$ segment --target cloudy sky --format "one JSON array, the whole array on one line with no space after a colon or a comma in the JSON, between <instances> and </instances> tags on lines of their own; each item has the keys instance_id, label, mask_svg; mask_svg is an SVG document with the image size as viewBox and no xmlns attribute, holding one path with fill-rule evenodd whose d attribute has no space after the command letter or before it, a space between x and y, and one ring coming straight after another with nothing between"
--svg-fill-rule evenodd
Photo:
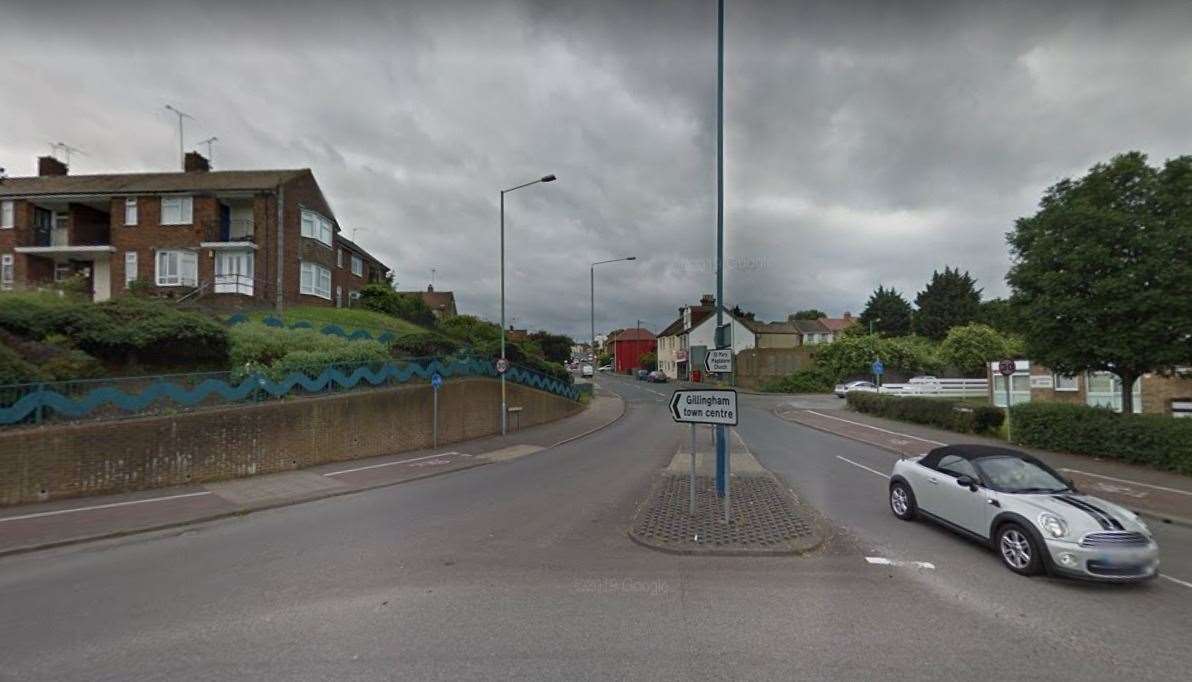
<instances>
[{"instance_id":1,"label":"cloudy sky","mask_svg":"<svg viewBox=\"0 0 1192 682\"><path fill-rule=\"evenodd\" d=\"M508 195L508 314L520 326L588 335L588 264L631 254L639 260L597 268L597 330L642 323L656 330L673 319L679 306L715 289L715 1L366 2L78 2L0 0L0 163L12 176L29 175L50 142L62 141L87 151L72 159L72 173L167 170L177 167L177 129L166 102L188 112L187 145L214 135L216 169L311 167L347 233L397 269L400 288L424 288L435 268L438 288L455 290L461 310L494 319L498 313L498 190L553 172L560 180ZM728 1L726 24L726 299L771 320L803 308L858 312L879 282L914 295L934 270L951 264L973 272L989 297L1005 294L1005 235L1016 217L1030 213L1046 186L1123 150L1142 149L1155 161L1188 152L1192 136L1192 5L1185 3L813 3Z\"/></svg>"}]
</instances>

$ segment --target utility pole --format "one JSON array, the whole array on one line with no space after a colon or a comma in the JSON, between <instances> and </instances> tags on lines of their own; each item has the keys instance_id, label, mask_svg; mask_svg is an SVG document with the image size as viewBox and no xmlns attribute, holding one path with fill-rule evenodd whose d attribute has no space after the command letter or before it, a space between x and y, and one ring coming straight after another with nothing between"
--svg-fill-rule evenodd
<instances>
[{"instance_id":1,"label":"utility pole","mask_svg":"<svg viewBox=\"0 0 1192 682\"><path fill-rule=\"evenodd\" d=\"M178 116L179 135L179 161L181 170L185 170L184 137L184 127L183 118L195 119L191 116L183 112L168 104L164 107Z\"/></svg>"},{"instance_id":2,"label":"utility pole","mask_svg":"<svg viewBox=\"0 0 1192 682\"><path fill-rule=\"evenodd\" d=\"M724 0L718 0L717 45L717 128L716 140L717 144L716 157L717 205L716 266L716 330L714 345L720 347L724 305L723 276L724 253L723 194L723 119L724 97ZM718 497L725 498L724 516L726 524L729 519L729 469L726 436L726 428L722 425L716 425L714 429L716 458L716 490Z\"/></svg>"},{"instance_id":3,"label":"utility pole","mask_svg":"<svg viewBox=\"0 0 1192 682\"><path fill-rule=\"evenodd\" d=\"M214 167L213 146L214 142L218 141L218 137L214 136L196 143L198 145L207 145L207 150L208 152L207 157L209 164L212 168Z\"/></svg>"}]
</instances>

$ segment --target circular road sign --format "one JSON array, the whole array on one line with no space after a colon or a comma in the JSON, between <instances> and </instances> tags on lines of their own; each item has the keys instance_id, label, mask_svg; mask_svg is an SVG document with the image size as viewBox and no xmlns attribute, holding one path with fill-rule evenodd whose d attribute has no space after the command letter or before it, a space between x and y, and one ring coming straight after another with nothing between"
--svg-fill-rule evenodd
<instances>
[{"instance_id":1,"label":"circular road sign","mask_svg":"<svg viewBox=\"0 0 1192 682\"><path fill-rule=\"evenodd\" d=\"M496 365L496 369L498 373L502 374L506 372L509 368L509 364L508 359L502 358L497 360Z\"/></svg>"},{"instance_id":2,"label":"circular road sign","mask_svg":"<svg viewBox=\"0 0 1192 682\"><path fill-rule=\"evenodd\" d=\"M871 367L872 371L875 375L880 375L884 373L884 365L880 359L878 359L873 362Z\"/></svg>"},{"instance_id":3,"label":"circular road sign","mask_svg":"<svg viewBox=\"0 0 1192 682\"><path fill-rule=\"evenodd\" d=\"M1014 374L1016 370L1016 362L1013 360L1001 360L998 365L999 373L1005 376L1010 376Z\"/></svg>"}]
</instances>

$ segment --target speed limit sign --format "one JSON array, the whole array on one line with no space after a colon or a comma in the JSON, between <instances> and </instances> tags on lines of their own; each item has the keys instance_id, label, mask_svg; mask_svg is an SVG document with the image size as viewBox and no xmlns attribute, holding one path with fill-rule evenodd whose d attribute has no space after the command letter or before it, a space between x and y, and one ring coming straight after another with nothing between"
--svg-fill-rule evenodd
<instances>
[{"instance_id":1,"label":"speed limit sign","mask_svg":"<svg viewBox=\"0 0 1192 682\"><path fill-rule=\"evenodd\" d=\"M1005 376L1012 376L1016 371L1016 362L1013 360L1001 360L998 365L999 373Z\"/></svg>"},{"instance_id":2,"label":"speed limit sign","mask_svg":"<svg viewBox=\"0 0 1192 682\"><path fill-rule=\"evenodd\" d=\"M508 370L509 366L508 360L504 358L499 358L496 363L496 369L498 373L503 374Z\"/></svg>"}]
</instances>

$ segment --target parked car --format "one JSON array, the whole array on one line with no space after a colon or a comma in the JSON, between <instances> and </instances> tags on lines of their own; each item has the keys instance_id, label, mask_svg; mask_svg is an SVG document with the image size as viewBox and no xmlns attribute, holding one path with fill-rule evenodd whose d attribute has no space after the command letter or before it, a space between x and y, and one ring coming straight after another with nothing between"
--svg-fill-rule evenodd
<instances>
[{"instance_id":1,"label":"parked car","mask_svg":"<svg viewBox=\"0 0 1192 682\"><path fill-rule=\"evenodd\" d=\"M1155 577L1159 565L1158 547L1145 523L1133 512L1104 500L1079 493L1072 484L1038 458L1016 450L995 446L961 444L939 447L922 456L898 460L894 465L888 491L890 508L896 517L909 521L921 516L986 545L997 553L1005 567L1024 576L1042 573L1113 582L1137 582Z\"/></svg>"},{"instance_id":2,"label":"parked car","mask_svg":"<svg viewBox=\"0 0 1192 682\"><path fill-rule=\"evenodd\" d=\"M588 364L584 364L581 369L581 376L587 378L593 377L594 375L593 369L592 365Z\"/></svg>"},{"instance_id":3,"label":"parked car","mask_svg":"<svg viewBox=\"0 0 1192 682\"><path fill-rule=\"evenodd\" d=\"M937 377L926 375L921 375L910 378L902 387L898 392L906 394L932 394L940 392L941 388L941 384Z\"/></svg>"},{"instance_id":4,"label":"parked car","mask_svg":"<svg viewBox=\"0 0 1192 682\"><path fill-rule=\"evenodd\" d=\"M857 380L838 384L834 388L834 392L837 397L845 398L847 393L851 391L873 392L877 392L877 386L872 382L861 380Z\"/></svg>"},{"instance_id":5,"label":"parked car","mask_svg":"<svg viewBox=\"0 0 1192 682\"><path fill-rule=\"evenodd\" d=\"M669 380L665 373L659 370L656 370L649 373L647 380L652 383L665 383Z\"/></svg>"},{"instance_id":6,"label":"parked car","mask_svg":"<svg viewBox=\"0 0 1192 682\"><path fill-rule=\"evenodd\" d=\"M613 369L611 365L604 365L597 368L601 372L609 372Z\"/></svg>"},{"instance_id":7,"label":"parked car","mask_svg":"<svg viewBox=\"0 0 1192 682\"><path fill-rule=\"evenodd\" d=\"M644 381L648 380L650 372L644 369L638 369L635 374L636 374L636 379L640 381Z\"/></svg>"}]
</instances>

